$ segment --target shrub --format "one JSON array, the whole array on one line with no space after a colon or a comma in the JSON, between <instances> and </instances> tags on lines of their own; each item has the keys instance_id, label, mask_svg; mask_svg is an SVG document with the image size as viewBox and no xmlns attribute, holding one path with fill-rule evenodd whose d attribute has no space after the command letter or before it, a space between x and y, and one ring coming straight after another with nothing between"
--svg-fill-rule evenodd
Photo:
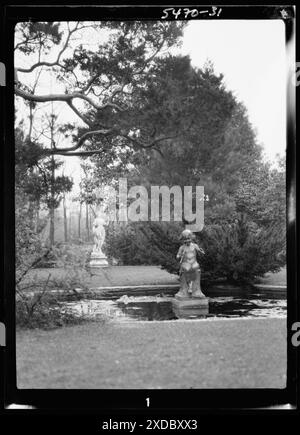
<instances>
[{"instance_id":1,"label":"shrub","mask_svg":"<svg viewBox=\"0 0 300 435\"><path fill-rule=\"evenodd\" d=\"M112 224L107 228L105 251L108 256L119 260L122 265L163 265L167 268L176 270L176 262L175 258L177 250L179 247L179 235L183 228L178 225L167 224L163 223L158 224L150 222L144 223L130 223L127 225L120 225Z\"/></svg>"},{"instance_id":2,"label":"shrub","mask_svg":"<svg viewBox=\"0 0 300 435\"><path fill-rule=\"evenodd\" d=\"M282 248L285 244L285 233L280 233L279 229L275 226L271 226L266 229L262 229L253 224L243 221L238 221L232 224L209 226L204 229L199 238L206 254L203 258L202 262L202 266L209 280L214 280L218 278L226 278L229 282L240 283L253 283L256 277L262 276L267 272L277 272L285 263L285 255L277 255L282 252Z\"/></svg>"},{"instance_id":3,"label":"shrub","mask_svg":"<svg viewBox=\"0 0 300 435\"><path fill-rule=\"evenodd\" d=\"M56 300L50 292L52 290L73 290L76 294L76 288L81 288L88 292L87 281L89 274L84 268L88 253L72 246L55 246L50 253L64 273L55 277L51 269L45 274L40 271L29 268L18 279L16 285L17 300L16 301L16 326L24 328L53 328L71 324L76 324L86 320L85 316L77 316L70 312L62 311L61 303Z\"/></svg>"},{"instance_id":4,"label":"shrub","mask_svg":"<svg viewBox=\"0 0 300 435\"><path fill-rule=\"evenodd\" d=\"M16 326L20 328L29 329L35 328L48 329L52 329L64 326L72 325L81 323L87 320L85 316L75 316L73 313L62 310L59 302L53 298L43 298L39 299L39 296L30 297L26 296L23 298L17 299L16 304Z\"/></svg>"},{"instance_id":5,"label":"shrub","mask_svg":"<svg viewBox=\"0 0 300 435\"><path fill-rule=\"evenodd\" d=\"M244 283L251 284L257 277L262 276L268 271L277 272L285 263L285 233L282 227L275 224L262 227L241 216L233 222L215 225L206 225L201 233L196 233L196 241L204 250L206 254L199 259L202 274L202 278L209 282L222 278L234 283ZM141 223L119 228L118 232L110 235L110 245L109 252L115 257L122 260L123 264L156 264L172 273L178 273L179 265L176 256L180 243L180 236L183 226L179 224L157 223Z\"/></svg>"}]
</instances>

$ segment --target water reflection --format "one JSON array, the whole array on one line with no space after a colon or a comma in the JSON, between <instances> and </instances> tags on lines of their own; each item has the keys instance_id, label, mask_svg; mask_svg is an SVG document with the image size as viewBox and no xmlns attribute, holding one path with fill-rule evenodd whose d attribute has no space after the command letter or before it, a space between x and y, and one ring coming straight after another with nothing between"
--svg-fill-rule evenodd
<instances>
[{"instance_id":1,"label":"water reflection","mask_svg":"<svg viewBox=\"0 0 300 435\"><path fill-rule=\"evenodd\" d=\"M177 319L172 309L172 305L170 301L165 301L135 302L133 301L126 304L122 302L118 302L119 306L126 315L130 317L137 318L140 320L147 320L151 321L156 320L168 320Z\"/></svg>"},{"instance_id":2,"label":"water reflection","mask_svg":"<svg viewBox=\"0 0 300 435\"><path fill-rule=\"evenodd\" d=\"M172 297L163 297L143 296L137 297L124 295L117 300L80 300L82 301L64 303L64 308L78 314L93 318L99 316L103 316L124 321L133 320L159 321L170 320L175 320L180 317L172 307ZM282 318L286 317L286 299L279 299L257 298L257 295L249 295L249 297L226 296L209 298L209 313L204 316L196 313L192 313L191 318L228 318L247 317L251 318L256 317L264 318L273 317L278 317Z\"/></svg>"}]
</instances>

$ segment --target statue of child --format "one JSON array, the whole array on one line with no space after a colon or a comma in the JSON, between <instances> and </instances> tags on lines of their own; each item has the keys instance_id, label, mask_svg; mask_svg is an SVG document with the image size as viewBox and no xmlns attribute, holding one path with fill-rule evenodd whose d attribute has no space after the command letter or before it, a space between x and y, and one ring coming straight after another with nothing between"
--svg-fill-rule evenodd
<instances>
[{"instance_id":1,"label":"statue of child","mask_svg":"<svg viewBox=\"0 0 300 435\"><path fill-rule=\"evenodd\" d=\"M181 237L183 241L183 245L181 245L179 249L176 257L180 262L180 268L181 286L180 290L177 295L180 297L185 295L187 293L196 296L205 297L201 291L200 282L200 267L197 258L197 254L204 254L204 250L197 245L197 244L193 242L194 236L190 230L187 229L182 232Z\"/></svg>"},{"instance_id":2,"label":"statue of child","mask_svg":"<svg viewBox=\"0 0 300 435\"><path fill-rule=\"evenodd\" d=\"M182 232L181 236L183 240L183 245L181 245L177 254L176 258L180 260L180 272L187 272L199 269L199 265L197 261L197 254L204 254L204 250L197 245L197 244L193 242L193 233L187 229Z\"/></svg>"}]
</instances>

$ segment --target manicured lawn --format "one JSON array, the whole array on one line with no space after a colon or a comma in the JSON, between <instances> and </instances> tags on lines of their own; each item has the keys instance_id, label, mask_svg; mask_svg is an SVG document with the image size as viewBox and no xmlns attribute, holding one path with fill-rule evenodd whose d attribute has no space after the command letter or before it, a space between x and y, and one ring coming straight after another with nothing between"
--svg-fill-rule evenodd
<instances>
[{"instance_id":1,"label":"manicured lawn","mask_svg":"<svg viewBox=\"0 0 300 435\"><path fill-rule=\"evenodd\" d=\"M98 287L122 286L156 284L174 284L178 283L178 276L174 274L170 274L165 270L161 269L157 266L112 266L107 268L99 269L93 272L92 276L86 275L87 277L85 284L93 288ZM36 277L42 280L46 280L51 273L51 279L58 279L62 280L66 277L67 278L70 272L62 268L51 268L47 269L35 269L29 272L29 276ZM257 280L258 283L272 285L286 285L286 267L277 273L268 273L262 278Z\"/></svg>"},{"instance_id":2,"label":"manicured lawn","mask_svg":"<svg viewBox=\"0 0 300 435\"><path fill-rule=\"evenodd\" d=\"M89 389L122 388L181 388L284 388L286 368L286 330L285 319L254 319L179 321L166 322L90 323L48 331L38 330L22 330L17 333L17 366L18 388L85 388Z\"/></svg>"},{"instance_id":3,"label":"manicured lawn","mask_svg":"<svg viewBox=\"0 0 300 435\"><path fill-rule=\"evenodd\" d=\"M275 273L268 273L262 278L257 281L261 283L261 284L276 285L281 285L286 286L287 284L286 267L283 267L279 272Z\"/></svg>"},{"instance_id":4,"label":"manicured lawn","mask_svg":"<svg viewBox=\"0 0 300 435\"><path fill-rule=\"evenodd\" d=\"M163 284L167 284L178 283L178 275L170 274L167 271L163 270L156 266L112 266L110 267L104 268L93 271L92 276L87 276L85 284L91 287L129 286L132 285ZM47 269L33 269L28 275L32 277L35 276L42 280L47 280L49 274L51 274L51 279L58 279L62 280L66 277L67 278L70 272L62 268L51 268Z\"/></svg>"},{"instance_id":5,"label":"manicured lawn","mask_svg":"<svg viewBox=\"0 0 300 435\"><path fill-rule=\"evenodd\" d=\"M284 319L243 319L191 321L118 323L114 322L98 323L90 323L48 331L38 330L23 330L17 332L17 364L18 388L152 388L284 388L286 368L286 327ZM85 283L91 287L124 286L150 284L173 284L178 282L178 278L155 266L118 266L100 270ZM50 271L53 276L63 280L69 271L58 269L37 269L31 272L46 280ZM285 285L286 271L284 269L277 274L268 274L260 282L266 284Z\"/></svg>"}]
</instances>

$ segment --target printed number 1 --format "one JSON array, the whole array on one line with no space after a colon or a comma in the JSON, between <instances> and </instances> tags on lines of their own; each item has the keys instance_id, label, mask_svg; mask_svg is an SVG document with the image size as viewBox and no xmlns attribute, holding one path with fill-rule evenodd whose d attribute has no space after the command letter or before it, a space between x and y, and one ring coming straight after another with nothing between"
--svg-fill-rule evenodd
<instances>
[{"instance_id":1,"label":"printed number 1","mask_svg":"<svg viewBox=\"0 0 300 435\"><path fill-rule=\"evenodd\" d=\"M147 407L151 406L150 405L150 398L147 397L146 399Z\"/></svg>"}]
</instances>

